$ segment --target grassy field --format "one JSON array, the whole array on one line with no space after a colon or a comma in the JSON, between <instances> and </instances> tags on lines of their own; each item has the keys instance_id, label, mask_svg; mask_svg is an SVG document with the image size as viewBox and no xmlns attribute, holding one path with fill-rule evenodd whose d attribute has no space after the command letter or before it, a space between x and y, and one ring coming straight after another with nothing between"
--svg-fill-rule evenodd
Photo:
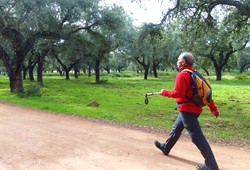
<instances>
[{"instance_id":1,"label":"grassy field","mask_svg":"<svg viewBox=\"0 0 250 170\"><path fill-rule=\"evenodd\" d=\"M34 92L37 83L24 80L24 86L27 92L23 95L18 95L10 93L8 76L0 75L0 100L18 104L29 107L36 108L57 113L73 115L77 115L89 118L101 119L113 122L131 124L136 126L151 127L161 129L170 130L173 123L177 115L177 111L174 109L175 105L175 100L156 95L149 97L149 104L145 105L144 101L146 92L150 92L159 91L163 88L168 89L172 89L174 85L174 77L176 73L169 73L165 72L160 74L158 78L149 77L149 80L143 80L142 75L138 75L134 73L111 73L110 75L104 74L101 75L103 83L95 85L94 76L88 78L87 75L80 75L78 79L74 79L72 75L71 80L65 80L65 78L54 74L48 74L44 75L44 86L40 89L40 93L33 96ZM224 74L222 81L216 81L214 76L208 77L213 86L213 98L221 113L221 117L215 120L209 112L208 108L205 107L202 115L199 119L204 132L208 137L222 140L243 139L250 142L250 135L249 131L250 127L250 78L249 73L244 75L238 76L228 74ZM88 107L87 105L94 100L100 104L99 107Z\"/></svg>"}]
</instances>

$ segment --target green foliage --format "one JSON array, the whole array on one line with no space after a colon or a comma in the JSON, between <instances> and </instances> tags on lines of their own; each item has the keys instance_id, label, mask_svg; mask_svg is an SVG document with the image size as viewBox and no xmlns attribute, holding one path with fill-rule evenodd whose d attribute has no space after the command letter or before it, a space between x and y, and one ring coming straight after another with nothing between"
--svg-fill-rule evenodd
<instances>
[{"instance_id":1,"label":"green foliage","mask_svg":"<svg viewBox=\"0 0 250 170\"><path fill-rule=\"evenodd\" d=\"M237 74L235 77L236 80L243 80L247 79L247 75L243 74Z\"/></svg>"},{"instance_id":2,"label":"green foliage","mask_svg":"<svg viewBox=\"0 0 250 170\"><path fill-rule=\"evenodd\" d=\"M26 87L25 90L25 94L28 96L41 96L42 95L41 91L41 87L38 85L30 85Z\"/></svg>"},{"instance_id":3,"label":"green foliage","mask_svg":"<svg viewBox=\"0 0 250 170\"><path fill-rule=\"evenodd\" d=\"M112 74L111 72L109 76L111 76L113 78L133 78L138 77L138 74L134 72L119 72L121 73L117 72L112 72Z\"/></svg>"},{"instance_id":4,"label":"green foliage","mask_svg":"<svg viewBox=\"0 0 250 170\"><path fill-rule=\"evenodd\" d=\"M17 94L18 97L23 98L38 96L41 96L42 95L41 88L39 85L28 85L24 90L24 92L21 92Z\"/></svg>"},{"instance_id":5,"label":"green foliage","mask_svg":"<svg viewBox=\"0 0 250 170\"><path fill-rule=\"evenodd\" d=\"M140 30L138 39L136 40L135 47L134 56L137 60L146 61L146 62L142 64L150 64L154 62L158 62L162 60L164 56L164 51L166 47L165 45L167 42L167 38L165 33L163 27L152 25L154 24L144 24Z\"/></svg>"},{"instance_id":6,"label":"green foliage","mask_svg":"<svg viewBox=\"0 0 250 170\"><path fill-rule=\"evenodd\" d=\"M249 41L249 13L245 13L242 11L246 10L249 3L241 1L234 4L234 3L224 1L223 3L215 1L198 1L192 0L188 1L177 2L179 6L175 12L180 24L181 29L182 40L182 49L187 51L191 51L199 57L199 60L197 64L201 66L204 69L208 70L212 64L216 70L217 76L217 80L221 80L221 71L225 69L235 69L236 67L237 56L235 56L235 53L244 49ZM241 5L241 8L234 8L238 5ZM205 61L200 57L205 57Z\"/></svg>"},{"instance_id":7,"label":"green foliage","mask_svg":"<svg viewBox=\"0 0 250 170\"><path fill-rule=\"evenodd\" d=\"M237 59L238 69L239 67L240 73L244 73L243 72L248 70L250 67L250 47L249 47L245 49L240 53L238 58Z\"/></svg>"}]
</instances>

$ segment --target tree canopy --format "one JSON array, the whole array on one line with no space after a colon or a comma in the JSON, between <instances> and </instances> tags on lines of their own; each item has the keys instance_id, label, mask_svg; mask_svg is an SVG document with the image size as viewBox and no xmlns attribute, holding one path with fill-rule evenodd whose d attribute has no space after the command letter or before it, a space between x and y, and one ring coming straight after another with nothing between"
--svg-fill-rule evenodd
<instances>
[{"instance_id":1,"label":"tree canopy","mask_svg":"<svg viewBox=\"0 0 250 170\"><path fill-rule=\"evenodd\" d=\"M235 66L237 61L240 71L248 70L248 65L241 65L242 61L247 61L248 52L242 52L244 49L249 47L250 35L250 9L250 4L249 0L173 0L169 1L174 4L172 8L167 9L160 23L146 23L139 27L133 26L131 18L121 6L115 4L107 6L100 0L13 0L4 0L0 2L0 57L9 77L10 83L10 92L23 92L22 73L25 78L28 69L30 78L33 81L32 75L33 69L37 66L38 81L42 86L42 73L46 64L46 60L59 70L66 72L66 79L70 78L68 74L73 68L77 72L80 68L84 69L88 67L89 73L93 66L96 78L96 83L100 83L100 71L101 67L109 72L111 64L114 70L137 64L137 68L144 69L144 79L147 79L148 72L152 70L156 78L157 76L157 70L169 68L175 69L177 56L184 51L191 51L195 53L197 57L198 65L208 74L211 63L216 72L217 80L221 80L223 69ZM143 0L131 0L139 3Z\"/></svg>"},{"instance_id":2,"label":"tree canopy","mask_svg":"<svg viewBox=\"0 0 250 170\"><path fill-rule=\"evenodd\" d=\"M0 1L0 47L1 57L9 75L11 92L23 92L22 77L21 72L23 63L27 54L34 48L35 43L41 39L50 39L56 41L67 40L73 34L84 31L93 36L93 40L98 41L93 43L106 52L111 50L113 48L117 48L117 42L114 38L122 35L123 28L125 28L124 23L129 23L129 19L121 8L117 6L107 7L101 6L99 0L46 0L42 1L38 0L30 1L21 1L18 0L14 1Z\"/></svg>"}]
</instances>

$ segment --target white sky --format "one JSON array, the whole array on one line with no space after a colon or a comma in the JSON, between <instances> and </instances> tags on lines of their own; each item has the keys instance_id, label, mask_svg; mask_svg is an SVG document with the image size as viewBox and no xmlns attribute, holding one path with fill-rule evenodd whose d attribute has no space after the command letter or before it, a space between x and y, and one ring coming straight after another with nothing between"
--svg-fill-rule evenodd
<instances>
[{"instance_id":1,"label":"white sky","mask_svg":"<svg viewBox=\"0 0 250 170\"><path fill-rule=\"evenodd\" d=\"M159 3L159 0L143 0L141 3L141 4L134 2L132 4L131 0L105 0L107 4L111 4L116 3L114 4L120 5L129 13L134 20L134 23L132 23L136 26L140 26L140 25L145 22L148 23L152 22L155 23L159 23L162 17L162 13L166 12L168 9L170 5L170 4L167 0L163 0L164 3L161 4L161 0Z\"/></svg>"}]
</instances>

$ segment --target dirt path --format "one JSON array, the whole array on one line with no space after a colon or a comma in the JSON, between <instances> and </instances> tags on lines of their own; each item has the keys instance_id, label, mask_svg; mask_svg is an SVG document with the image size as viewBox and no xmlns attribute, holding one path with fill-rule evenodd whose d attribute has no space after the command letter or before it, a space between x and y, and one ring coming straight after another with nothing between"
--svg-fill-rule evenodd
<instances>
[{"instance_id":1,"label":"dirt path","mask_svg":"<svg viewBox=\"0 0 250 170\"><path fill-rule=\"evenodd\" d=\"M36 110L21 107L4 103L0 103L0 170L96 170L169 170L194 170L195 163L202 163L203 159L199 152L189 140L185 139L181 139L174 148L169 156L165 156L158 150L154 147L153 142L156 139L162 141L166 140L163 135L144 132L139 130L134 130L125 128L87 120L75 117L63 115L57 115ZM250 155L249 151L221 146L211 144L221 170L250 170Z\"/></svg>"}]
</instances>

